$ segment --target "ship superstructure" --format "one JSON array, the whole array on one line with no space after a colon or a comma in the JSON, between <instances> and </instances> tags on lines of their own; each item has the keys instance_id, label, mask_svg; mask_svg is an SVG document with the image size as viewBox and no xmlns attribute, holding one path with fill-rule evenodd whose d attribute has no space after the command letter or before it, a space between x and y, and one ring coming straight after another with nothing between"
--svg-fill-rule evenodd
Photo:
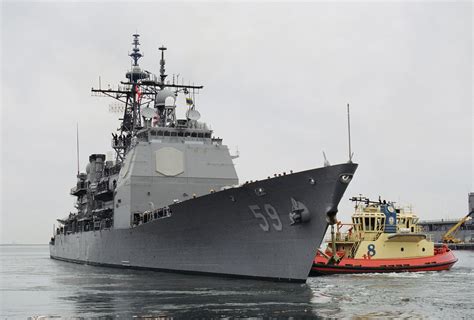
<instances>
[{"instance_id":1,"label":"ship superstructure","mask_svg":"<svg viewBox=\"0 0 474 320\"><path fill-rule=\"evenodd\" d=\"M114 89L92 88L94 95L107 96L118 100L123 111L120 127L112 135L112 146L116 153L114 160L106 159L105 154L91 154L85 173L78 172L76 185L70 193L78 198L76 204L77 211L61 220L50 245L52 258L75 262L102 265L202 273L210 273L300 281L305 280L311 266L314 250L319 246L327 226L327 219L334 219L338 204L357 166L351 162L302 172L285 174L259 181L253 181L240 185L229 150L205 123L200 121L200 114L196 108L194 96L203 86L179 84L174 79L169 82L165 67L165 47L159 47L161 55L159 76L144 70L138 64L142 55L139 48L139 34L134 34L131 69L126 73L126 80ZM185 96L186 118L177 119L178 96Z\"/></svg>"}]
</instances>

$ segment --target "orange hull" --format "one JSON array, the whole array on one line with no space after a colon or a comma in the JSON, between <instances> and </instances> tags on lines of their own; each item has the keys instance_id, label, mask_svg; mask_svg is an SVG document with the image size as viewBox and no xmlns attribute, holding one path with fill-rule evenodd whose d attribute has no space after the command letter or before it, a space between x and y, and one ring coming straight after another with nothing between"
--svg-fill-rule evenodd
<instances>
[{"instance_id":1,"label":"orange hull","mask_svg":"<svg viewBox=\"0 0 474 320\"><path fill-rule=\"evenodd\" d=\"M328 259L318 252L315 258L311 269L310 276L333 274L356 273L376 273L399 272L439 271L450 269L458 260L447 246L435 249L435 254L430 257L409 258L399 259L362 259L342 258L338 264L327 264Z\"/></svg>"}]
</instances>

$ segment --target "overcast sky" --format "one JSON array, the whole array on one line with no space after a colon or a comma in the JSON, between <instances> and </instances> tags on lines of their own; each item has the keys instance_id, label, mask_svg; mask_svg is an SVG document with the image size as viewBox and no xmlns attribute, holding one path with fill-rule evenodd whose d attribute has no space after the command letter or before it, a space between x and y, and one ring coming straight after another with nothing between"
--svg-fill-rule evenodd
<instances>
[{"instance_id":1,"label":"overcast sky","mask_svg":"<svg viewBox=\"0 0 474 320\"><path fill-rule=\"evenodd\" d=\"M138 31L145 56L139 61L143 68L158 73L159 65L158 46L168 46L166 65L168 74L179 74L187 81L206 86L195 102L203 118L233 151L237 146L241 157L234 162L241 182L264 178L277 172L305 170L323 165L323 149L332 165L347 161L346 102L351 104L354 159L360 166L340 205L340 219L347 219L352 211L348 197L359 194L384 198L413 206L421 219L454 218L466 215L468 192L473 191L472 8L471 2L289 3L123 3L108 2L70 3L1 1L1 8L1 243L48 243L55 220L73 211L74 198L68 194L76 179L76 122L80 129L80 163L83 171L89 154L110 152L110 134L118 125L118 115L109 112L110 99L91 97L90 90L101 75L103 86L120 82L130 64L131 35Z\"/></svg>"}]
</instances>

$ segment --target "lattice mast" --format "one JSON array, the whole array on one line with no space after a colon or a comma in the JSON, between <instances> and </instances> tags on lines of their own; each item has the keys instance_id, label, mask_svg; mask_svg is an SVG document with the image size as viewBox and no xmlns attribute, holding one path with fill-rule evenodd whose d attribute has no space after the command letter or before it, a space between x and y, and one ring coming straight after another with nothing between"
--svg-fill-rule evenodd
<instances>
[{"instance_id":1,"label":"lattice mast","mask_svg":"<svg viewBox=\"0 0 474 320\"><path fill-rule=\"evenodd\" d=\"M166 108L160 111L154 104L155 98L158 93L166 88L171 88L175 90L174 93L176 96L180 92L187 94L192 90L204 88L202 86L184 85L165 83L166 77L164 51L168 50L163 46L158 49L161 51L160 68L160 74L159 79L153 74L140 68L138 60L144 56L140 51L139 34L133 34L132 51L129 55L132 59L131 68L126 74L127 81L122 83L115 89L110 88L106 89L101 89L100 84L98 89L92 88L91 90L94 95L110 97L119 101L123 106L123 117L119 119L121 123L117 134L112 133L113 138L112 145L116 152L116 160L119 162L123 161L125 155L130 148L132 137L136 135L139 130L143 128L141 117L141 105L151 106L156 109L158 115L163 114L164 118L173 121L161 121L160 126L172 126L175 120L174 109Z\"/></svg>"}]
</instances>

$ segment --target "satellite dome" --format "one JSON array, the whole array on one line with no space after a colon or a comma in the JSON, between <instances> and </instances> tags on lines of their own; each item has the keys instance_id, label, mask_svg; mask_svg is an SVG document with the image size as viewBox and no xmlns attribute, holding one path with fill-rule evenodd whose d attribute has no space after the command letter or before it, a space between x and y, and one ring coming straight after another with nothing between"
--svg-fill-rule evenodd
<instances>
[{"instance_id":1,"label":"satellite dome","mask_svg":"<svg viewBox=\"0 0 474 320\"><path fill-rule=\"evenodd\" d=\"M127 78L131 81L137 81L141 79L146 79L149 77L147 73L141 70L142 69L138 66L133 66L131 70L126 73L126 78Z\"/></svg>"},{"instance_id":2,"label":"satellite dome","mask_svg":"<svg viewBox=\"0 0 474 320\"><path fill-rule=\"evenodd\" d=\"M175 93L167 89L163 89L156 94L155 99L155 106L165 106L165 102L169 96L170 97L175 101ZM167 100L170 101L170 99Z\"/></svg>"}]
</instances>

